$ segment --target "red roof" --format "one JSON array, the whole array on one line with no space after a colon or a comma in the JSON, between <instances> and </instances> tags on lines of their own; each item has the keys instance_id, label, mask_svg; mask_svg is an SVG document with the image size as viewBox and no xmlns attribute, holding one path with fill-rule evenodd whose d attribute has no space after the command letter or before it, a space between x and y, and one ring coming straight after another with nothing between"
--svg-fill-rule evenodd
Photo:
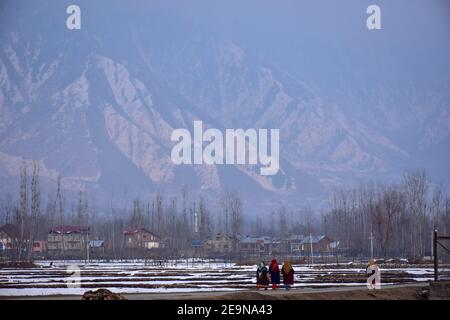
<instances>
[{"instance_id":1,"label":"red roof","mask_svg":"<svg viewBox=\"0 0 450 320\"><path fill-rule=\"evenodd\" d=\"M85 234L89 233L89 229L90 230L88 226L60 226L56 227L50 228L48 233L65 234L77 233L81 233Z\"/></svg>"},{"instance_id":2,"label":"red roof","mask_svg":"<svg viewBox=\"0 0 450 320\"><path fill-rule=\"evenodd\" d=\"M140 230L136 229L126 228L128 229L124 229L123 234L126 235L131 235L136 233Z\"/></svg>"}]
</instances>

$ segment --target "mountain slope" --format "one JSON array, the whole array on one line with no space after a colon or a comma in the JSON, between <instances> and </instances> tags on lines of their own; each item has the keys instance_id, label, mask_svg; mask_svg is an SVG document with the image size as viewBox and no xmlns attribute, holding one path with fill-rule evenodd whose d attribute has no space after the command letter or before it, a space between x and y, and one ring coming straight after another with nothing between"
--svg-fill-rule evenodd
<instances>
[{"instance_id":1,"label":"mountain slope","mask_svg":"<svg viewBox=\"0 0 450 320\"><path fill-rule=\"evenodd\" d=\"M65 27L64 3L50 1L41 6L10 1L1 6L0 53L0 179L3 183L2 193L10 192L17 180L21 160L39 161L45 183L53 183L60 173L70 194L81 188L91 190L98 198L127 200L135 196L147 196L159 190L170 193L178 192L186 184L193 193L202 193L215 197L224 190L237 188L256 211L283 204L319 206L333 188L367 179L397 179L404 170L421 166L448 183L450 179L447 165L450 136L450 81L445 72L448 66L431 81L426 68L408 69L408 62L390 54L391 39L373 38L374 43L381 47L378 52L368 54L360 48L347 47L350 36L358 38L363 48L373 48L358 34L342 35L324 34L312 30L299 34L284 27L282 20L273 28L285 32L281 37L267 29L264 18L254 17L254 23L241 33L223 22L220 12L179 11L163 3L150 4L137 2L125 8L121 3L112 3L107 10L99 3L82 2L83 30L69 32ZM280 128L281 171L275 176L261 176L257 166L199 165L175 166L170 159L172 129L192 127L194 120L202 120L206 128ZM289 46L297 48L301 60L287 50ZM407 51L418 60L423 59L424 53ZM269 15L271 6L260 9ZM260 39L259 28L268 34ZM428 62L434 69L439 60ZM398 70L386 68L399 64Z\"/></svg>"}]
</instances>

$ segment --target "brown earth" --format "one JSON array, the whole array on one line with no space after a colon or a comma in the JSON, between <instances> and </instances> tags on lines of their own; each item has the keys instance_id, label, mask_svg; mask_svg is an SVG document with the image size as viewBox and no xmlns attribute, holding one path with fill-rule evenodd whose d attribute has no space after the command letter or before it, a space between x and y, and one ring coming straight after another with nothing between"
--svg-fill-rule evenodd
<instances>
[{"instance_id":1,"label":"brown earth","mask_svg":"<svg viewBox=\"0 0 450 320\"><path fill-rule=\"evenodd\" d=\"M270 290L230 292L202 292L196 293L162 294L125 294L126 298L131 300L138 299L164 299L177 300L181 299L192 300L423 300L427 299L429 290L428 284L409 284L405 285L389 286L382 289L378 289L370 290L364 287L335 288L305 289L307 288L289 290L279 289L274 291Z\"/></svg>"},{"instance_id":2,"label":"brown earth","mask_svg":"<svg viewBox=\"0 0 450 320\"><path fill-rule=\"evenodd\" d=\"M110 290L104 289L99 289L95 291L88 291L83 294L82 299L83 300L126 300L126 299L123 295L111 292Z\"/></svg>"},{"instance_id":3,"label":"brown earth","mask_svg":"<svg viewBox=\"0 0 450 320\"><path fill-rule=\"evenodd\" d=\"M298 289L294 289L287 291L283 289L275 290L259 291L253 290L249 291L229 292L210 292L164 293L150 293L120 294L123 298L131 300L424 300L428 298L429 286L426 282L421 284L413 284L390 286L377 290L378 289L370 290L364 287L332 288L322 288L310 289L304 288ZM67 296L59 295L57 296L17 297L12 297L9 299L27 299L50 300L80 300L83 296ZM1 299L8 299L5 296Z\"/></svg>"},{"instance_id":4,"label":"brown earth","mask_svg":"<svg viewBox=\"0 0 450 320\"><path fill-rule=\"evenodd\" d=\"M27 261L21 261L19 262L0 262L0 269L7 269L28 268L37 268L37 267L34 263Z\"/></svg>"},{"instance_id":5,"label":"brown earth","mask_svg":"<svg viewBox=\"0 0 450 320\"><path fill-rule=\"evenodd\" d=\"M219 299L228 300L298 300L420 300L427 299L422 295L423 289L420 287L405 287L401 288L393 288L376 290L362 289L340 291L318 292L288 292L280 294L263 294L256 292L235 293L225 294Z\"/></svg>"}]
</instances>

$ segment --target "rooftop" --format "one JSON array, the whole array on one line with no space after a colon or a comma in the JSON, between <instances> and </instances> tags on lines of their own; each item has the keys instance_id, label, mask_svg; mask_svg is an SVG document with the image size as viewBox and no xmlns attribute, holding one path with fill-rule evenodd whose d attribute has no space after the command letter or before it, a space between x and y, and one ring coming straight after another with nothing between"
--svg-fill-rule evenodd
<instances>
[{"instance_id":1,"label":"rooftop","mask_svg":"<svg viewBox=\"0 0 450 320\"><path fill-rule=\"evenodd\" d=\"M242 237L240 240L241 243L268 243L272 242L271 238L266 236L256 237L252 237L248 236L246 237Z\"/></svg>"},{"instance_id":2,"label":"rooftop","mask_svg":"<svg viewBox=\"0 0 450 320\"><path fill-rule=\"evenodd\" d=\"M323 239L327 237L324 235L320 235L318 236L308 236L304 238L302 242L303 244L316 243L320 242Z\"/></svg>"},{"instance_id":3,"label":"rooftop","mask_svg":"<svg viewBox=\"0 0 450 320\"><path fill-rule=\"evenodd\" d=\"M50 228L48 232L50 234L70 234L75 233L80 234L88 234L90 229L88 226L59 226L51 228Z\"/></svg>"},{"instance_id":4,"label":"rooftop","mask_svg":"<svg viewBox=\"0 0 450 320\"><path fill-rule=\"evenodd\" d=\"M156 237L157 237L154 233L144 228L125 228L123 232L124 235L132 235L136 234L140 232L143 232L151 234Z\"/></svg>"}]
</instances>

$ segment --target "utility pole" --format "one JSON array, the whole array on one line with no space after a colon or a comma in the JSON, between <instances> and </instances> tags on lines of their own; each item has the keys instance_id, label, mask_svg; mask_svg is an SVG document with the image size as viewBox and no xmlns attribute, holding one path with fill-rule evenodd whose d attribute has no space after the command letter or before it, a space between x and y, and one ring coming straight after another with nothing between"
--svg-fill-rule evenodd
<instances>
[{"instance_id":1,"label":"utility pole","mask_svg":"<svg viewBox=\"0 0 450 320\"><path fill-rule=\"evenodd\" d=\"M195 234L198 234L199 232L199 219L197 211L194 211L193 216L193 222L194 226L193 230Z\"/></svg>"},{"instance_id":2,"label":"utility pole","mask_svg":"<svg viewBox=\"0 0 450 320\"><path fill-rule=\"evenodd\" d=\"M374 239L372 231L371 230L371 234L369 238L371 242L371 258L372 260L374 256L373 253L373 241Z\"/></svg>"},{"instance_id":3,"label":"utility pole","mask_svg":"<svg viewBox=\"0 0 450 320\"><path fill-rule=\"evenodd\" d=\"M435 226L434 226L431 233L431 256L430 254L431 258L432 260L434 256L434 242L433 244L434 234Z\"/></svg>"},{"instance_id":4,"label":"utility pole","mask_svg":"<svg viewBox=\"0 0 450 320\"><path fill-rule=\"evenodd\" d=\"M438 255L437 250L438 240L450 240L450 236L438 236L437 230L438 229L434 228L433 240L434 266L434 280L437 281L438 281ZM440 243L439 244L442 248L448 252L450 252L447 248Z\"/></svg>"},{"instance_id":5,"label":"utility pole","mask_svg":"<svg viewBox=\"0 0 450 320\"><path fill-rule=\"evenodd\" d=\"M87 263L89 263L89 259L90 259L89 255L90 251L89 244L89 235L87 230L86 233L86 257Z\"/></svg>"},{"instance_id":6,"label":"utility pole","mask_svg":"<svg viewBox=\"0 0 450 320\"><path fill-rule=\"evenodd\" d=\"M311 258L311 262L313 266L314 263L313 252L312 237L311 232L310 235L310 244Z\"/></svg>"}]
</instances>

